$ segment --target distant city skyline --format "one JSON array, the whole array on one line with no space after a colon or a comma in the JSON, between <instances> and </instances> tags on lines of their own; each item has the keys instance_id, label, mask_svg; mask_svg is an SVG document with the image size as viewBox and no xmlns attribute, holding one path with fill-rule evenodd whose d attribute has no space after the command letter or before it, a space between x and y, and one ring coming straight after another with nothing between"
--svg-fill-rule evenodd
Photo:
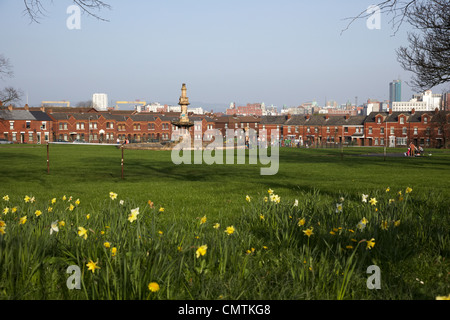
<instances>
[{"instance_id":1,"label":"distant city skyline","mask_svg":"<svg viewBox=\"0 0 450 320\"><path fill-rule=\"evenodd\" d=\"M408 44L406 34L410 27L405 24L394 36L388 16L381 16L381 30L368 29L365 20L357 20L344 32L349 20L373 4L373 1L353 0L339 2L328 0L310 2L286 0L274 1L257 0L217 2L202 0L191 2L176 0L165 2L134 1L128 2L113 0L105 1L113 7L98 14L110 22L99 21L85 14L81 15L80 30L70 30L66 24L68 17L67 8L73 1L45 2L47 11L39 24L33 23L23 14L24 6L22 1L5 0L0 3L0 29L9 31L2 33L2 48L0 52L10 59L15 77L0 81L0 87L15 86L24 92L22 103L37 106L43 101L69 100L71 105L92 99L93 94L99 92L107 94L109 101L132 101L137 99L164 104L177 104L181 84L186 83L193 107L214 108L223 112L232 101L239 105L261 102L279 107L296 106L309 101L316 101L323 106L326 100L333 100L340 104L357 100L360 105L370 99L389 100L389 83L398 78L402 80L402 99L409 99L414 93L407 84L412 75L403 70L397 61L395 51L399 46ZM441 92L439 88L432 88L433 92Z\"/></svg>"}]
</instances>

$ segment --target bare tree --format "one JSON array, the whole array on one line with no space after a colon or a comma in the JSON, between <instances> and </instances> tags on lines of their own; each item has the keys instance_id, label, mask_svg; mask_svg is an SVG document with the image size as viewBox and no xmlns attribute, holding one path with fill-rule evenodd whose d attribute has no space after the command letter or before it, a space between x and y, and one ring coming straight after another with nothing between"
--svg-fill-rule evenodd
<instances>
[{"instance_id":1,"label":"bare tree","mask_svg":"<svg viewBox=\"0 0 450 320\"><path fill-rule=\"evenodd\" d=\"M0 54L0 79L3 80L5 79L3 78L11 78L13 75L12 67L10 63L8 58L7 58L2 54Z\"/></svg>"},{"instance_id":2,"label":"bare tree","mask_svg":"<svg viewBox=\"0 0 450 320\"><path fill-rule=\"evenodd\" d=\"M14 87L7 87L1 90L0 91L0 101L2 101L3 105L19 103L22 99L23 93L21 90L13 88Z\"/></svg>"},{"instance_id":3,"label":"bare tree","mask_svg":"<svg viewBox=\"0 0 450 320\"><path fill-rule=\"evenodd\" d=\"M413 72L412 86L422 91L429 89L441 84L444 84L450 81L450 2L447 0L434 0L429 3L417 3L413 5L414 10L408 15L408 21L415 29L420 30L420 34L411 32L408 35L409 47L400 47L397 51L398 60L405 70Z\"/></svg>"},{"instance_id":4,"label":"bare tree","mask_svg":"<svg viewBox=\"0 0 450 320\"><path fill-rule=\"evenodd\" d=\"M448 0L385 0L377 4L381 12L392 16L390 22L395 34L404 23L408 23L418 31L414 33L408 32L409 47L400 47L397 51L397 58L401 65L404 69L413 73L411 85L417 90L422 91L429 89L438 85L450 82L450 4ZM366 11L362 11L356 17L348 18L350 22L342 32L348 29L352 23L359 19L367 18L372 14Z\"/></svg>"},{"instance_id":5,"label":"bare tree","mask_svg":"<svg viewBox=\"0 0 450 320\"><path fill-rule=\"evenodd\" d=\"M104 21L109 21L97 15L96 11L100 11L103 9L111 9L111 6L105 2L100 0L72 0L72 3L79 6L83 12L97 19ZM24 11L25 15L29 16L30 20L33 22L39 23L38 19L41 17L46 15L45 13L46 11L45 6L43 3L44 0L24 0L25 9Z\"/></svg>"}]
</instances>

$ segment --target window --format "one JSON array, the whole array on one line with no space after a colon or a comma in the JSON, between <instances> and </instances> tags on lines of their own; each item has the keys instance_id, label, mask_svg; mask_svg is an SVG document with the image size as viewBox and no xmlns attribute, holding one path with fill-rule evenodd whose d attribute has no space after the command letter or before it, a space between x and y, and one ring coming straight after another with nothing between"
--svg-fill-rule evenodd
<instances>
[{"instance_id":1,"label":"window","mask_svg":"<svg viewBox=\"0 0 450 320\"><path fill-rule=\"evenodd\" d=\"M12 141L15 142L17 141L17 135L14 131L12 134Z\"/></svg>"},{"instance_id":2,"label":"window","mask_svg":"<svg viewBox=\"0 0 450 320\"><path fill-rule=\"evenodd\" d=\"M384 127L381 127L380 130L380 134L384 134Z\"/></svg>"},{"instance_id":3,"label":"window","mask_svg":"<svg viewBox=\"0 0 450 320\"><path fill-rule=\"evenodd\" d=\"M44 120L42 123L41 129L43 130L47 130L47 124Z\"/></svg>"},{"instance_id":4,"label":"window","mask_svg":"<svg viewBox=\"0 0 450 320\"><path fill-rule=\"evenodd\" d=\"M374 144L376 145L380 145L379 144L378 140L379 142L378 138L375 138L374 140Z\"/></svg>"},{"instance_id":5,"label":"window","mask_svg":"<svg viewBox=\"0 0 450 320\"><path fill-rule=\"evenodd\" d=\"M393 135L394 135L395 131L395 129L396 128L392 127L390 129L390 134Z\"/></svg>"},{"instance_id":6,"label":"window","mask_svg":"<svg viewBox=\"0 0 450 320\"><path fill-rule=\"evenodd\" d=\"M407 128L405 127L402 128L402 133L403 135L407 135Z\"/></svg>"},{"instance_id":7,"label":"window","mask_svg":"<svg viewBox=\"0 0 450 320\"><path fill-rule=\"evenodd\" d=\"M380 145L384 145L384 138L380 138Z\"/></svg>"},{"instance_id":8,"label":"window","mask_svg":"<svg viewBox=\"0 0 450 320\"><path fill-rule=\"evenodd\" d=\"M400 124L404 124L405 123L404 119L405 121L404 117L400 117Z\"/></svg>"},{"instance_id":9,"label":"window","mask_svg":"<svg viewBox=\"0 0 450 320\"><path fill-rule=\"evenodd\" d=\"M377 121L378 124L381 123L381 117L379 117L378 116Z\"/></svg>"},{"instance_id":10,"label":"window","mask_svg":"<svg viewBox=\"0 0 450 320\"><path fill-rule=\"evenodd\" d=\"M31 127L31 121L26 121L26 129L30 129Z\"/></svg>"},{"instance_id":11,"label":"window","mask_svg":"<svg viewBox=\"0 0 450 320\"><path fill-rule=\"evenodd\" d=\"M406 145L407 143L407 138L397 138L397 145Z\"/></svg>"},{"instance_id":12,"label":"window","mask_svg":"<svg viewBox=\"0 0 450 320\"><path fill-rule=\"evenodd\" d=\"M418 128L416 127L414 127L414 135L417 135L418 133Z\"/></svg>"},{"instance_id":13,"label":"window","mask_svg":"<svg viewBox=\"0 0 450 320\"><path fill-rule=\"evenodd\" d=\"M29 143L33 143L33 133L30 132L29 135L28 141Z\"/></svg>"},{"instance_id":14,"label":"window","mask_svg":"<svg viewBox=\"0 0 450 320\"><path fill-rule=\"evenodd\" d=\"M10 121L10 130L14 130L14 121Z\"/></svg>"},{"instance_id":15,"label":"window","mask_svg":"<svg viewBox=\"0 0 450 320\"><path fill-rule=\"evenodd\" d=\"M307 133L310 133L310 127L307 127Z\"/></svg>"},{"instance_id":16,"label":"window","mask_svg":"<svg viewBox=\"0 0 450 320\"><path fill-rule=\"evenodd\" d=\"M287 128L287 132L290 133L291 133L291 128L289 125Z\"/></svg>"},{"instance_id":17,"label":"window","mask_svg":"<svg viewBox=\"0 0 450 320\"><path fill-rule=\"evenodd\" d=\"M424 117L424 124L427 124L428 122L428 118L426 117Z\"/></svg>"},{"instance_id":18,"label":"window","mask_svg":"<svg viewBox=\"0 0 450 320\"><path fill-rule=\"evenodd\" d=\"M369 127L369 129L368 134L372 134L373 132L373 131L372 127Z\"/></svg>"},{"instance_id":19,"label":"window","mask_svg":"<svg viewBox=\"0 0 450 320\"><path fill-rule=\"evenodd\" d=\"M438 128L438 135L442 135L443 133L442 128Z\"/></svg>"},{"instance_id":20,"label":"window","mask_svg":"<svg viewBox=\"0 0 450 320\"><path fill-rule=\"evenodd\" d=\"M315 129L315 133L318 133L319 129L318 127L315 127L314 131Z\"/></svg>"}]
</instances>

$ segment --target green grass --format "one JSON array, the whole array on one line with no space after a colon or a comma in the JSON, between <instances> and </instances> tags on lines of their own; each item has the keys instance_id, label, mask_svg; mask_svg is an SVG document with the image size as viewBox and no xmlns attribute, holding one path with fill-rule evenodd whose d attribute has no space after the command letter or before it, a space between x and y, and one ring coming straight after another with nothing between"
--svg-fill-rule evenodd
<instances>
[{"instance_id":1,"label":"green grass","mask_svg":"<svg viewBox=\"0 0 450 320\"><path fill-rule=\"evenodd\" d=\"M448 277L450 244L449 233L449 210L450 152L443 150L431 150L432 155L421 158L383 157L383 148L344 148L343 157L340 149L280 149L280 170L275 176L260 176L260 165L173 165L169 151L125 150L124 180L121 176L121 151L114 147L50 145L50 175L47 171L46 146L16 146L0 147L0 196L9 195L9 202L0 199L1 209L17 206L17 212L0 215L6 226L6 234L0 236L0 298L7 299L322 299L430 299L450 293ZM67 290L68 265L79 265L83 273L82 290ZM366 288L367 267L375 264L381 268L382 290L370 290ZM280 203L264 202L269 187L282 198ZM55 219L66 223L57 234L49 235L50 225ZM69 202L61 200L63 195L81 200L72 212L68 210ZM139 219L131 224L127 219L130 210L140 207ZM93 275L85 266L91 258L101 266ZM360 201L362 193L378 200L376 207ZM159 282L161 290L153 294L146 288L151 281ZM106 240L119 249L115 258L103 244ZM205 243L208 247L207 254L196 258L196 249ZM89 230L86 241L77 235L79 225ZM355 227L364 216L370 223L360 232ZM35 196L36 203L24 203L24 195ZM229 236L223 230L232 224L237 230ZM375 238L375 247L369 250L365 241ZM51 212L46 212L52 198L58 199ZM314 235L307 237L303 231L312 226ZM343 213L335 213L338 202L343 203ZM111 190L119 195L114 201L108 197ZM17 222L26 214L28 222L22 225ZM380 228L383 221L389 222L387 231ZM361 156L374 152L380 155L375 157ZM199 224L202 216L207 216L207 223ZM37 209L44 211L38 218L34 214ZM406 187L412 187L413 193L405 194ZM298 220L304 218L305 224L299 227ZM220 223L220 229L213 228L213 223ZM404 151L390 148L388 153ZM147 204L148 199L154 203L154 209ZM398 191L402 191L403 201L399 200ZM251 197L250 203L245 200L246 194ZM400 219L399 227L392 224ZM293 207L295 198L299 204Z\"/></svg>"}]
</instances>

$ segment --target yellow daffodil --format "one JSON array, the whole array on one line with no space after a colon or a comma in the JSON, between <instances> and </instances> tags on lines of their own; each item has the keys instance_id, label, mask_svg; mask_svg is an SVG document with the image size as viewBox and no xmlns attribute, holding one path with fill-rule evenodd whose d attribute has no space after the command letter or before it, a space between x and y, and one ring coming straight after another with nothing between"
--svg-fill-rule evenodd
<instances>
[{"instance_id":1,"label":"yellow daffodil","mask_svg":"<svg viewBox=\"0 0 450 320\"><path fill-rule=\"evenodd\" d=\"M152 292L156 292L160 290L160 288L159 284L155 282L151 282L150 284L149 282L148 289Z\"/></svg>"},{"instance_id":2,"label":"yellow daffodil","mask_svg":"<svg viewBox=\"0 0 450 320\"><path fill-rule=\"evenodd\" d=\"M264 215L260 214L259 218L260 216L260 220L264 220L265 219Z\"/></svg>"},{"instance_id":3,"label":"yellow daffodil","mask_svg":"<svg viewBox=\"0 0 450 320\"><path fill-rule=\"evenodd\" d=\"M67 199L65 195L62 197L63 202L64 201Z\"/></svg>"},{"instance_id":4,"label":"yellow daffodil","mask_svg":"<svg viewBox=\"0 0 450 320\"><path fill-rule=\"evenodd\" d=\"M226 234L227 232L227 235L230 235L234 233L235 231L235 230L234 226L228 226L225 231Z\"/></svg>"},{"instance_id":5,"label":"yellow daffodil","mask_svg":"<svg viewBox=\"0 0 450 320\"><path fill-rule=\"evenodd\" d=\"M200 220L200 224L202 224L206 223L207 219L206 216L203 216Z\"/></svg>"},{"instance_id":6,"label":"yellow daffodil","mask_svg":"<svg viewBox=\"0 0 450 320\"><path fill-rule=\"evenodd\" d=\"M73 211L75 207L73 204L70 204L69 207L69 211Z\"/></svg>"},{"instance_id":7,"label":"yellow daffodil","mask_svg":"<svg viewBox=\"0 0 450 320\"><path fill-rule=\"evenodd\" d=\"M305 223L306 222L304 218L300 218L302 219L299 219L298 224L298 226L303 226Z\"/></svg>"},{"instance_id":8,"label":"yellow daffodil","mask_svg":"<svg viewBox=\"0 0 450 320\"><path fill-rule=\"evenodd\" d=\"M386 230L388 229L388 222L386 221L382 221L381 224L381 229Z\"/></svg>"},{"instance_id":9,"label":"yellow daffodil","mask_svg":"<svg viewBox=\"0 0 450 320\"><path fill-rule=\"evenodd\" d=\"M30 202L33 203L36 201L34 196L30 198Z\"/></svg>"},{"instance_id":10,"label":"yellow daffodil","mask_svg":"<svg viewBox=\"0 0 450 320\"><path fill-rule=\"evenodd\" d=\"M7 207L3 209L3 214L5 214L6 215L9 211L10 209Z\"/></svg>"},{"instance_id":11,"label":"yellow daffodil","mask_svg":"<svg viewBox=\"0 0 450 320\"><path fill-rule=\"evenodd\" d=\"M27 194L24 198L25 203L26 203L30 202L30 198L31 199Z\"/></svg>"},{"instance_id":12,"label":"yellow daffodil","mask_svg":"<svg viewBox=\"0 0 450 320\"><path fill-rule=\"evenodd\" d=\"M373 237L371 240L367 240L367 249L372 249L374 247L375 243L375 239Z\"/></svg>"},{"instance_id":13,"label":"yellow daffodil","mask_svg":"<svg viewBox=\"0 0 450 320\"><path fill-rule=\"evenodd\" d=\"M136 209L132 209L130 215L128 216L128 220L131 222L135 222L133 221L137 220L137 216L139 215L139 208L134 208Z\"/></svg>"},{"instance_id":14,"label":"yellow daffodil","mask_svg":"<svg viewBox=\"0 0 450 320\"><path fill-rule=\"evenodd\" d=\"M78 227L78 234L79 236L84 238L86 241L87 237L87 231L86 229L82 227Z\"/></svg>"},{"instance_id":15,"label":"yellow daffodil","mask_svg":"<svg viewBox=\"0 0 450 320\"><path fill-rule=\"evenodd\" d=\"M213 228L217 229L221 226L220 225L219 223L215 223L213 226Z\"/></svg>"},{"instance_id":16,"label":"yellow daffodil","mask_svg":"<svg viewBox=\"0 0 450 320\"><path fill-rule=\"evenodd\" d=\"M400 220L398 220L394 222L394 226L396 227L400 226Z\"/></svg>"},{"instance_id":17,"label":"yellow daffodil","mask_svg":"<svg viewBox=\"0 0 450 320\"><path fill-rule=\"evenodd\" d=\"M60 227L64 227L65 225L65 221L59 221L58 223Z\"/></svg>"},{"instance_id":18,"label":"yellow daffodil","mask_svg":"<svg viewBox=\"0 0 450 320\"><path fill-rule=\"evenodd\" d=\"M116 256L117 252L117 248L116 247L112 247L114 248L111 248L111 253L113 257Z\"/></svg>"},{"instance_id":19,"label":"yellow daffodil","mask_svg":"<svg viewBox=\"0 0 450 320\"><path fill-rule=\"evenodd\" d=\"M0 220L0 228L6 227L6 225L5 221Z\"/></svg>"},{"instance_id":20,"label":"yellow daffodil","mask_svg":"<svg viewBox=\"0 0 450 320\"><path fill-rule=\"evenodd\" d=\"M99 265L98 267L97 264L99 262L94 262L91 260L85 265L89 268L87 269L92 271L92 273L96 273L95 272L96 269L100 269Z\"/></svg>"},{"instance_id":21,"label":"yellow daffodil","mask_svg":"<svg viewBox=\"0 0 450 320\"><path fill-rule=\"evenodd\" d=\"M303 231L305 235L309 237L315 233L313 233L313 229L311 226L311 228L304 230Z\"/></svg>"},{"instance_id":22,"label":"yellow daffodil","mask_svg":"<svg viewBox=\"0 0 450 320\"><path fill-rule=\"evenodd\" d=\"M75 202L75 205L79 205L80 204L80 200L78 198Z\"/></svg>"},{"instance_id":23,"label":"yellow daffodil","mask_svg":"<svg viewBox=\"0 0 450 320\"><path fill-rule=\"evenodd\" d=\"M54 198L51 200L51 204L54 205L56 202L56 198Z\"/></svg>"},{"instance_id":24,"label":"yellow daffodil","mask_svg":"<svg viewBox=\"0 0 450 320\"><path fill-rule=\"evenodd\" d=\"M5 201L9 201L9 197L10 196L6 195L4 196L3 197L4 202Z\"/></svg>"},{"instance_id":25,"label":"yellow daffodil","mask_svg":"<svg viewBox=\"0 0 450 320\"><path fill-rule=\"evenodd\" d=\"M35 214L38 218L42 213L40 210L36 210L35 213Z\"/></svg>"},{"instance_id":26,"label":"yellow daffodil","mask_svg":"<svg viewBox=\"0 0 450 320\"><path fill-rule=\"evenodd\" d=\"M50 214L53 210L53 208L52 207L48 207L47 210Z\"/></svg>"},{"instance_id":27,"label":"yellow daffodil","mask_svg":"<svg viewBox=\"0 0 450 320\"><path fill-rule=\"evenodd\" d=\"M86 220L87 218L89 221L90 217L90 214L87 214L86 216Z\"/></svg>"},{"instance_id":28,"label":"yellow daffodil","mask_svg":"<svg viewBox=\"0 0 450 320\"><path fill-rule=\"evenodd\" d=\"M389 204L391 204L395 202L395 199L389 199Z\"/></svg>"},{"instance_id":29,"label":"yellow daffodil","mask_svg":"<svg viewBox=\"0 0 450 320\"><path fill-rule=\"evenodd\" d=\"M22 225L26 223L27 219L27 216L24 216L19 219L19 224L23 224Z\"/></svg>"},{"instance_id":30,"label":"yellow daffodil","mask_svg":"<svg viewBox=\"0 0 450 320\"><path fill-rule=\"evenodd\" d=\"M109 243L111 242L106 242L108 241L104 242L104 244L103 244L105 248L109 249L111 244Z\"/></svg>"},{"instance_id":31,"label":"yellow daffodil","mask_svg":"<svg viewBox=\"0 0 450 320\"><path fill-rule=\"evenodd\" d=\"M268 191L268 192L270 195L273 194L273 190L269 188Z\"/></svg>"},{"instance_id":32,"label":"yellow daffodil","mask_svg":"<svg viewBox=\"0 0 450 320\"><path fill-rule=\"evenodd\" d=\"M6 235L5 227L0 227L0 234L4 235L5 233Z\"/></svg>"},{"instance_id":33,"label":"yellow daffodil","mask_svg":"<svg viewBox=\"0 0 450 320\"><path fill-rule=\"evenodd\" d=\"M160 206L159 212L161 212L161 213L165 211L165 208L161 207Z\"/></svg>"},{"instance_id":34,"label":"yellow daffodil","mask_svg":"<svg viewBox=\"0 0 450 320\"><path fill-rule=\"evenodd\" d=\"M390 188L388 186L385 191L388 192L390 191Z\"/></svg>"},{"instance_id":35,"label":"yellow daffodil","mask_svg":"<svg viewBox=\"0 0 450 320\"><path fill-rule=\"evenodd\" d=\"M268 197L266 195L264 198L264 202L268 203L266 202L268 202Z\"/></svg>"},{"instance_id":36,"label":"yellow daffodil","mask_svg":"<svg viewBox=\"0 0 450 320\"><path fill-rule=\"evenodd\" d=\"M16 213L18 209L16 208L18 207L13 207L11 210L12 213Z\"/></svg>"},{"instance_id":37,"label":"yellow daffodil","mask_svg":"<svg viewBox=\"0 0 450 320\"><path fill-rule=\"evenodd\" d=\"M199 247L198 248L196 251L196 257L199 258L200 256L204 256L206 254L207 250L207 245L203 245Z\"/></svg>"},{"instance_id":38,"label":"yellow daffodil","mask_svg":"<svg viewBox=\"0 0 450 320\"><path fill-rule=\"evenodd\" d=\"M376 198L371 198L369 202L371 205L375 206L376 205L378 201L377 202Z\"/></svg>"},{"instance_id":39,"label":"yellow daffodil","mask_svg":"<svg viewBox=\"0 0 450 320\"><path fill-rule=\"evenodd\" d=\"M249 202L251 201L250 195L249 197L247 194L246 199L246 201Z\"/></svg>"},{"instance_id":40,"label":"yellow daffodil","mask_svg":"<svg viewBox=\"0 0 450 320\"><path fill-rule=\"evenodd\" d=\"M412 192L412 188L408 187L407 186L405 193L408 194Z\"/></svg>"},{"instance_id":41,"label":"yellow daffodil","mask_svg":"<svg viewBox=\"0 0 450 320\"><path fill-rule=\"evenodd\" d=\"M436 300L450 300L450 294L446 296L438 296L437 295Z\"/></svg>"},{"instance_id":42,"label":"yellow daffodil","mask_svg":"<svg viewBox=\"0 0 450 320\"><path fill-rule=\"evenodd\" d=\"M112 200L115 200L117 197L118 196L117 193L111 192L110 191L109 195Z\"/></svg>"}]
</instances>

